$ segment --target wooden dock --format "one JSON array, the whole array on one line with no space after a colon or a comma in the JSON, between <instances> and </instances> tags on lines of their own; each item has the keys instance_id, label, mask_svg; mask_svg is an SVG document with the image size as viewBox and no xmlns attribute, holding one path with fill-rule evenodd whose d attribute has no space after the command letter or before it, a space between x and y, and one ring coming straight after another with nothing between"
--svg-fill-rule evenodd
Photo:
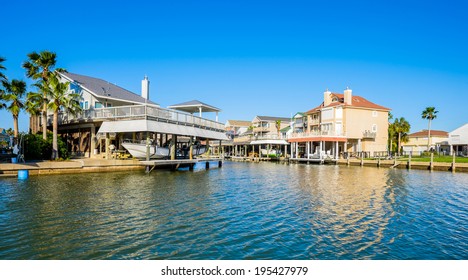
<instances>
[{"instance_id":1,"label":"wooden dock","mask_svg":"<svg viewBox=\"0 0 468 280\"><path fill-rule=\"evenodd\" d=\"M197 163L205 162L205 168L208 169L210 168L210 162L218 162L218 167L222 167L223 158L215 157L217 158L209 158L187 159L164 160L158 160L140 161L140 165L146 166L146 172L149 173L157 167L157 166L168 167L173 170L175 170L181 167L189 167L189 170L193 170L194 165Z\"/></svg>"}]
</instances>

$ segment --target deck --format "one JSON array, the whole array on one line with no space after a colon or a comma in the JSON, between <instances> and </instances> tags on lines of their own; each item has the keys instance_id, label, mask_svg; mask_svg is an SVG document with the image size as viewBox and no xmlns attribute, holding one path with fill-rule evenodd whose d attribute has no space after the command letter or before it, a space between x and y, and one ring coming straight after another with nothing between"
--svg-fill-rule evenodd
<instances>
[{"instance_id":1,"label":"deck","mask_svg":"<svg viewBox=\"0 0 468 280\"><path fill-rule=\"evenodd\" d=\"M197 163L206 162L205 168L209 170L210 162L218 162L218 167L222 167L223 158L218 157L214 158L211 158L186 159L164 160L158 160L140 161L140 165L146 166L146 172L149 173L158 166L168 167L174 170L183 167L189 167L190 170L193 170L193 166Z\"/></svg>"}]
</instances>

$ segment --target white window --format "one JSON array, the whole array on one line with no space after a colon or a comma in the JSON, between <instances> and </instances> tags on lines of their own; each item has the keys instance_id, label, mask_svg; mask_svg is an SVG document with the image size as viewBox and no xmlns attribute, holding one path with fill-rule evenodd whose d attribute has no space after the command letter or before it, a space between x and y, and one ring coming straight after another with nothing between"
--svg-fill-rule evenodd
<instances>
[{"instance_id":1,"label":"white window","mask_svg":"<svg viewBox=\"0 0 468 280\"><path fill-rule=\"evenodd\" d=\"M378 116L378 112L377 111L373 111L372 114L373 117L377 117Z\"/></svg>"},{"instance_id":2,"label":"white window","mask_svg":"<svg viewBox=\"0 0 468 280\"><path fill-rule=\"evenodd\" d=\"M372 132L377 132L377 126L378 125L374 124L372 126Z\"/></svg>"},{"instance_id":3,"label":"white window","mask_svg":"<svg viewBox=\"0 0 468 280\"><path fill-rule=\"evenodd\" d=\"M101 102L97 102L96 100L94 108L95 106L96 109L101 108L102 108L102 103Z\"/></svg>"},{"instance_id":4,"label":"white window","mask_svg":"<svg viewBox=\"0 0 468 280\"><path fill-rule=\"evenodd\" d=\"M84 103L84 109L87 110L89 109L89 103L90 102L86 101Z\"/></svg>"}]
</instances>

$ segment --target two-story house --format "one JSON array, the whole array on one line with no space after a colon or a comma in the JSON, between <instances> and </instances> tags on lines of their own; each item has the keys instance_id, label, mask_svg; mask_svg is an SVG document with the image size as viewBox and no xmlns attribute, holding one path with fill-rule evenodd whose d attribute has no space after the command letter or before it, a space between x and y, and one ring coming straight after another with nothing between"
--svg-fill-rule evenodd
<instances>
[{"instance_id":1,"label":"two-story house","mask_svg":"<svg viewBox=\"0 0 468 280\"><path fill-rule=\"evenodd\" d=\"M294 145L291 149L291 157L328 157L337 158L341 155L346 156L350 155L365 156L372 156L377 153L382 153L387 151L388 128L388 115L389 109L371 102L360 96L353 95L351 89L347 88L343 94L335 93L326 90L323 95L323 102L318 106L306 112L307 118L307 128L305 132L301 133L295 133L287 140Z\"/></svg>"},{"instance_id":2,"label":"two-story house","mask_svg":"<svg viewBox=\"0 0 468 280\"><path fill-rule=\"evenodd\" d=\"M450 147L448 144L448 132L444 131L436 130L431 130L430 135L430 141L428 141L428 130L422 130L408 135L408 142L402 144L403 152L407 153L411 152L414 155L418 155L423 152L428 150L428 142L429 144L429 150L434 151L441 153L450 154Z\"/></svg>"}]
</instances>

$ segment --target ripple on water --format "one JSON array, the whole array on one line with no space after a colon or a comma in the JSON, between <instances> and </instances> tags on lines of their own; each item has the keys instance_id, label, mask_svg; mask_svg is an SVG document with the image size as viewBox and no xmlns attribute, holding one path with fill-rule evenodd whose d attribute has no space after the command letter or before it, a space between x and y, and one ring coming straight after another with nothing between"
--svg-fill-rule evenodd
<instances>
[{"instance_id":1,"label":"ripple on water","mask_svg":"<svg viewBox=\"0 0 468 280\"><path fill-rule=\"evenodd\" d=\"M468 234L468 174L459 174L385 169L306 165L287 165L226 162L223 168L196 172L172 172L158 171L148 176L142 173L106 173L33 177L24 182L11 178L0 179L0 259L464 259L468 258L468 246L465 239Z\"/></svg>"}]
</instances>

